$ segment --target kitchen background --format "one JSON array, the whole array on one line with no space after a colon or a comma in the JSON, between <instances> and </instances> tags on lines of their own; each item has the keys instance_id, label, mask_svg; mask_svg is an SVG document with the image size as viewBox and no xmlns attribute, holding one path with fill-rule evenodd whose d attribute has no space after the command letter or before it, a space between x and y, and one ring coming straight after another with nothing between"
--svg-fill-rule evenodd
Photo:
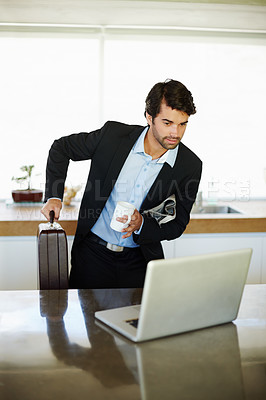
<instances>
[{"instance_id":1,"label":"kitchen background","mask_svg":"<svg viewBox=\"0 0 266 400\"><path fill-rule=\"evenodd\" d=\"M54 139L73 133L97 129L108 119L122 121L128 123L145 125L144 112L145 97L154 83L170 78L180 80L191 90L198 112L191 118L183 141L203 159L204 167L201 187L204 199L229 201L240 200L246 201L252 198L266 198L266 122L265 118L266 68L266 1L211 1L207 2L175 1L101 1L79 0L74 2L64 1L8 1L0 0L0 83L1 137L0 160L1 178L0 199L11 198L11 190L17 187L11 178L20 174L20 165L35 164L34 187L44 189L45 167L48 151ZM85 184L90 162L71 163L67 181L67 185Z\"/></svg>"},{"instance_id":2,"label":"kitchen background","mask_svg":"<svg viewBox=\"0 0 266 400\"><path fill-rule=\"evenodd\" d=\"M0 290L36 289L38 285L37 240L36 234L40 217L40 203L35 207L18 207L11 204L11 190L19 188L11 177L21 175L20 166L34 164L33 187L44 189L46 159L53 140L72 133L97 129L108 119L145 125L144 111L145 97L155 83L170 78L180 80L192 91L198 111L191 119L183 141L203 159L204 167L201 188L205 202L214 203L220 201L240 210L240 214L216 215L193 215L187 231L179 239L163 242L166 258L251 247L253 252L247 283L266 283L266 250L265 215L266 186L265 177L266 159L265 155L266 143L265 99L266 87L266 1L250 0L183 1L65 0L0 0L0 126L1 130L0 163L1 174L0 197ZM76 163L70 162L67 186L85 185L90 161ZM67 230L69 251L72 245L77 215L77 204L72 207L64 207L61 220Z\"/></svg>"}]
</instances>

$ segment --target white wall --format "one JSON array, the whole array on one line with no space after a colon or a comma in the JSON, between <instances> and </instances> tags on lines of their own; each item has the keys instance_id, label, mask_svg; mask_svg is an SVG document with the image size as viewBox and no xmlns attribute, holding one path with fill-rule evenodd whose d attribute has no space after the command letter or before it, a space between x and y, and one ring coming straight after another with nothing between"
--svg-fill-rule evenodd
<instances>
[{"instance_id":1,"label":"white wall","mask_svg":"<svg viewBox=\"0 0 266 400\"><path fill-rule=\"evenodd\" d=\"M252 248L253 252L247 283L251 284L258 283L266 283L266 237L265 233L231 233L227 234L185 234L180 238L173 241L164 241L163 244L166 258L172 258L230 250L246 248ZM36 237L0 237L0 290L29 290L38 288L38 250ZM68 240L69 262L70 260L70 254L73 241L73 237L69 235Z\"/></svg>"},{"instance_id":2,"label":"white wall","mask_svg":"<svg viewBox=\"0 0 266 400\"><path fill-rule=\"evenodd\" d=\"M37 237L29 236L18 236L16 237L0 237L0 290L30 290L39 288L38 281L38 246ZM73 241L73 237L69 235L68 240L69 266L70 270L70 254Z\"/></svg>"}]
</instances>

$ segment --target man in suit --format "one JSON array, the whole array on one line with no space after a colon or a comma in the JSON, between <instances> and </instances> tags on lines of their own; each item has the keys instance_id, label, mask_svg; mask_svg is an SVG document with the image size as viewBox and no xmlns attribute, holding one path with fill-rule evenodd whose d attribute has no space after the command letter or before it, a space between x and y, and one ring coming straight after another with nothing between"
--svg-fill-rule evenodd
<instances>
[{"instance_id":1,"label":"man in suit","mask_svg":"<svg viewBox=\"0 0 266 400\"><path fill-rule=\"evenodd\" d=\"M72 266L70 276L70 288L143 287L147 263L153 259L164 258L161 241L174 239L182 235L189 221L191 209L196 197L201 176L202 162L191 150L181 143L190 115L195 114L196 110L191 93L182 83L173 80L155 84L147 96L145 114L149 126L128 125L116 122L107 122L102 128L92 132L75 134L54 141L47 160L45 204L41 212L49 219L49 211L53 209L58 220L62 204L65 180L70 159L75 161L92 159L87 183L81 203L76 234L72 249ZM110 228L110 223L117 201L128 201L136 207L128 226L120 233ZM175 219L161 225L148 211L161 203L171 195L175 195L176 205ZM127 222L127 217L116 218L121 222Z\"/></svg>"}]
</instances>

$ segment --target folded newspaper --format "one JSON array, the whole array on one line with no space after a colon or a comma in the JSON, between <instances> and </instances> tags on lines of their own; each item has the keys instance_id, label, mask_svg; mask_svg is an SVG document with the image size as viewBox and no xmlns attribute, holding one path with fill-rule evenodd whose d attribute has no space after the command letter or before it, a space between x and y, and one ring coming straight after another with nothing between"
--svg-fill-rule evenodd
<instances>
[{"instance_id":1,"label":"folded newspaper","mask_svg":"<svg viewBox=\"0 0 266 400\"><path fill-rule=\"evenodd\" d=\"M157 206L151 209L147 210L145 210L143 214L145 215L149 214L152 217L156 219L159 225L166 223L172 220L176 217L176 199L174 194L173 194Z\"/></svg>"}]
</instances>

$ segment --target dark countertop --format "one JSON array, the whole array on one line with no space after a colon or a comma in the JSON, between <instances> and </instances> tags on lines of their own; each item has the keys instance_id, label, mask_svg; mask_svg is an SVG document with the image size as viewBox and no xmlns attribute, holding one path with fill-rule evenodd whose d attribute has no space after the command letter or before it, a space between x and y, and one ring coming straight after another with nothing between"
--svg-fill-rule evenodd
<instances>
[{"instance_id":1,"label":"dark countertop","mask_svg":"<svg viewBox=\"0 0 266 400\"><path fill-rule=\"evenodd\" d=\"M266 364L266 285L246 285L237 320L233 323L183 334L136 344L111 331L100 326L94 321L94 312L97 310L140 303L141 289L128 289L49 291L0 291L0 398L11 399L44 400L58 398L69 399L116 399L148 400L207 399L250 400L266 398L265 368Z\"/></svg>"},{"instance_id":2,"label":"dark countertop","mask_svg":"<svg viewBox=\"0 0 266 400\"><path fill-rule=\"evenodd\" d=\"M191 213L191 219L184 233L215 233L238 232L266 232L266 200L250 200L246 201L220 202L216 204L231 206L242 212L235 214L203 214ZM46 221L40 212L42 204L30 205L25 205L13 204L7 206L3 200L0 204L0 236L36 236L39 224ZM68 235L74 235L76 230L79 207L79 203L74 202L72 206L63 206L59 223L65 230Z\"/></svg>"}]
</instances>

